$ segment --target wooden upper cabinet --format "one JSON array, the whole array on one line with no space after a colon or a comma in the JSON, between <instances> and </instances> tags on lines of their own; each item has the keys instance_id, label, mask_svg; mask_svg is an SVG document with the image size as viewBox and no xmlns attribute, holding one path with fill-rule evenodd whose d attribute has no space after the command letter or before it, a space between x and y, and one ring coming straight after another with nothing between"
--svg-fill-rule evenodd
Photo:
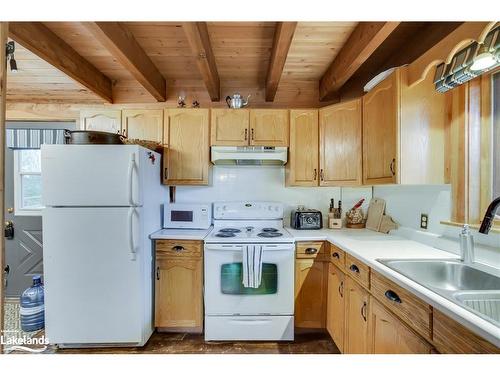
<instances>
[{"instance_id":1,"label":"wooden upper cabinet","mask_svg":"<svg viewBox=\"0 0 500 375\"><path fill-rule=\"evenodd\" d=\"M137 139L163 143L163 110L122 110L122 125L129 139Z\"/></svg>"},{"instance_id":2,"label":"wooden upper cabinet","mask_svg":"<svg viewBox=\"0 0 500 375\"><path fill-rule=\"evenodd\" d=\"M170 109L165 111L165 138L166 146L164 154L163 169L163 183L169 185L208 185L209 158L209 109Z\"/></svg>"},{"instance_id":3,"label":"wooden upper cabinet","mask_svg":"<svg viewBox=\"0 0 500 375\"><path fill-rule=\"evenodd\" d=\"M345 320L344 353L349 354L370 354L369 336L369 295L367 291L349 277L346 277L345 286Z\"/></svg>"},{"instance_id":4,"label":"wooden upper cabinet","mask_svg":"<svg viewBox=\"0 0 500 375\"><path fill-rule=\"evenodd\" d=\"M211 109L211 145L226 146L244 146L249 144L250 135L249 122L249 110L245 109Z\"/></svg>"},{"instance_id":5,"label":"wooden upper cabinet","mask_svg":"<svg viewBox=\"0 0 500 375\"><path fill-rule=\"evenodd\" d=\"M431 350L431 345L401 322L401 320L387 310L378 302L373 298L371 298L370 331L370 344L373 354L430 354Z\"/></svg>"},{"instance_id":6,"label":"wooden upper cabinet","mask_svg":"<svg viewBox=\"0 0 500 375\"><path fill-rule=\"evenodd\" d=\"M318 118L318 111L313 109L306 109L304 110L290 110L290 133L289 156L286 166L286 184L289 186L317 186L319 177L319 150L318 143L319 139Z\"/></svg>"},{"instance_id":7,"label":"wooden upper cabinet","mask_svg":"<svg viewBox=\"0 0 500 375\"><path fill-rule=\"evenodd\" d=\"M324 328L326 315L326 288L327 288L325 267L328 263L315 260L316 259L296 259L295 268L295 326L303 328Z\"/></svg>"},{"instance_id":8,"label":"wooden upper cabinet","mask_svg":"<svg viewBox=\"0 0 500 375\"><path fill-rule=\"evenodd\" d=\"M400 70L396 70L391 75L381 82L363 97L363 183L367 185L374 184L389 184L398 182L397 173L398 165L397 164L398 131L400 120Z\"/></svg>"},{"instance_id":9,"label":"wooden upper cabinet","mask_svg":"<svg viewBox=\"0 0 500 375\"><path fill-rule=\"evenodd\" d=\"M344 186L361 185L362 181L362 112L361 99L345 102L324 108L319 111L320 153L320 186Z\"/></svg>"},{"instance_id":10,"label":"wooden upper cabinet","mask_svg":"<svg viewBox=\"0 0 500 375\"><path fill-rule=\"evenodd\" d=\"M328 273L328 287L327 306L326 327L329 333L339 350L343 353L344 347L345 305L344 300L344 293L345 275L336 267L332 264L329 264Z\"/></svg>"},{"instance_id":11,"label":"wooden upper cabinet","mask_svg":"<svg viewBox=\"0 0 500 375\"><path fill-rule=\"evenodd\" d=\"M80 112L80 125L82 130L95 131L101 131L113 133L121 133L121 110L85 110Z\"/></svg>"},{"instance_id":12,"label":"wooden upper cabinet","mask_svg":"<svg viewBox=\"0 0 500 375\"><path fill-rule=\"evenodd\" d=\"M272 109L256 109L254 110L250 110L250 144L253 145L281 147L288 147L289 127L289 121L288 110Z\"/></svg>"}]
</instances>

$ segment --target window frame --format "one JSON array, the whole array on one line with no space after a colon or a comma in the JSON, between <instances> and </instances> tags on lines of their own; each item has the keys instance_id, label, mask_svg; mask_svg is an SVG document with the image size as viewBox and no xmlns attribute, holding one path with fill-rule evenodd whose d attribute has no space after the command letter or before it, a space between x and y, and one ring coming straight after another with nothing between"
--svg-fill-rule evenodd
<instances>
[{"instance_id":1,"label":"window frame","mask_svg":"<svg viewBox=\"0 0 500 375\"><path fill-rule=\"evenodd\" d=\"M22 172L20 166L21 159L20 154L23 150L14 150L13 180L14 196L14 216L41 216L42 214L43 206L35 209L31 208L22 208L22 175L41 175L41 171L39 172Z\"/></svg>"}]
</instances>

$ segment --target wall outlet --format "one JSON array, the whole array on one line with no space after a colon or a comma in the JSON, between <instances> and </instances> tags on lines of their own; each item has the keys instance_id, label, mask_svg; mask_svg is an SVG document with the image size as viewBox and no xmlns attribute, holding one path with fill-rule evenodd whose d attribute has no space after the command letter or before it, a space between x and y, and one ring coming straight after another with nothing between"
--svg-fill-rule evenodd
<instances>
[{"instance_id":1,"label":"wall outlet","mask_svg":"<svg viewBox=\"0 0 500 375\"><path fill-rule=\"evenodd\" d=\"M428 227L428 214L421 214L420 223L420 228L423 229L427 229Z\"/></svg>"}]
</instances>

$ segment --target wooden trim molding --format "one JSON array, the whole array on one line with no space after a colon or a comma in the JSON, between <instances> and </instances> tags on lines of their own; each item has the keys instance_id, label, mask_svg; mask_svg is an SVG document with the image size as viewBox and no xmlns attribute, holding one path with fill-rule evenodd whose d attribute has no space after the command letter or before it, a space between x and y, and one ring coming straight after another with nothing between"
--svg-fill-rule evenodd
<instances>
[{"instance_id":1,"label":"wooden trim molding","mask_svg":"<svg viewBox=\"0 0 500 375\"><path fill-rule=\"evenodd\" d=\"M144 51L135 38L125 25L119 22L85 22L83 23L92 34L134 77L157 101L166 101L166 83L165 79L149 57Z\"/></svg>"},{"instance_id":2,"label":"wooden trim molding","mask_svg":"<svg viewBox=\"0 0 500 375\"><path fill-rule=\"evenodd\" d=\"M335 98L339 90L347 81L389 36L401 22L361 22L354 30L340 51L335 59L322 77L319 84L320 100L323 101Z\"/></svg>"},{"instance_id":3,"label":"wooden trim molding","mask_svg":"<svg viewBox=\"0 0 500 375\"><path fill-rule=\"evenodd\" d=\"M207 24L206 22L183 22L183 28L198 66L199 70L212 101L216 102L220 100L220 81L215 59L210 40Z\"/></svg>"},{"instance_id":4,"label":"wooden trim molding","mask_svg":"<svg viewBox=\"0 0 500 375\"><path fill-rule=\"evenodd\" d=\"M298 22L278 22L276 28L274 36L273 47L266 80L266 101L271 102L274 100L282 74L296 27Z\"/></svg>"},{"instance_id":5,"label":"wooden trim molding","mask_svg":"<svg viewBox=\"0 0 500 375\"><path fill-rule=\"evenodd\" d=\"M9 36L17 42L82 85L103 99L107 102L112 102L112 81L80 55L69 45L48 28L42 22L11 22L9 25Z\"/></svg>"}]
</instances>

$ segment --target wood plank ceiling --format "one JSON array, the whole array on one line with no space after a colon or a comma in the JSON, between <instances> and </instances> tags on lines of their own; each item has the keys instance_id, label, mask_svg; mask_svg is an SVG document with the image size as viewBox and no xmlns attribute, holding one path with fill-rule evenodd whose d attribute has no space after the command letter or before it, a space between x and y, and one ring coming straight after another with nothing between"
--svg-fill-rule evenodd
<instances>
[{"instance_id":1,"label":"wood plank ceiling","mask_svg":"<svg viewBox=\"0 0 500 375\"><path fill-rule=\"evenodd\" d=\"M165 100L174 106L179 94L186 94L188 102L196 99L206 106L225 106L224 98L236 91L245 96L251 94L251 103L260 106L311 106L321 106L319 85L326 72L333 69L333 63L355 29L366 27L366 23L346 22L309 22L287 23L265 22L213 22L184 24L180 22L128 22L116 24L105 32L94 23L62 22L45 22L44 26L112 81L112 103L154 103ZM103 99L23 47L18 39L15 55L20 71L8 75L7 100L11 102L30 102L104 103ZM368 54L358 70L362 75L350 71L346 86L358 80L358 87L366 82L366 66L382 66L402 43L429 26L424 23L401 23L394 31L390 30L378 41L383 52L375 63L369 61L372 53L377 56L376 48ZM440 26L438 35L450 33L452 26ZM391 32L399 43L384 44L385 39L389 40ZM120 39L117 33L120 29L126 31L128 37ZM331 91L342 93L337 84ZM275 56L276 65L271 64L271 56ZM166 85L166 93L162 87L162 78ZM426 44L436 43L432 37ZM266 103L266 84L268 89L268 99ZM283 30L282 38L276 30ZM286 58L279 60L284 52ZM273 92L277 80L277 91ZM435 28L428 31L436 33Z\"/></svg>"}]
</instances>

